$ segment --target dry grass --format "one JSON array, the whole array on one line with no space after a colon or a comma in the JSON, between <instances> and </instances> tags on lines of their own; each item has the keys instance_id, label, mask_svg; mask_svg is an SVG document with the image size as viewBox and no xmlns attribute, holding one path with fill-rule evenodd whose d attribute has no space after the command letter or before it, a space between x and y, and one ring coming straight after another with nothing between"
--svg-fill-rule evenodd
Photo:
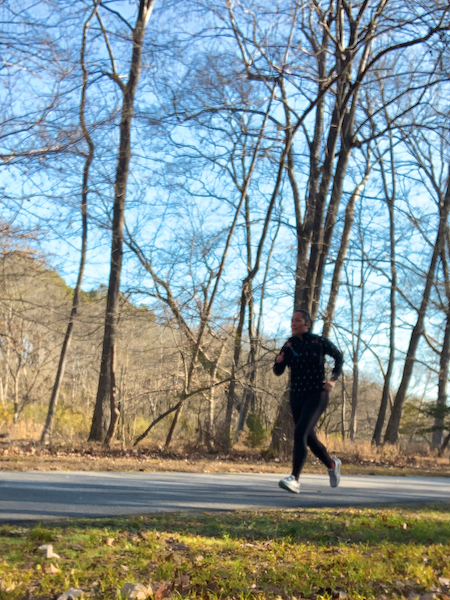
<instances>
[{"instance_id":1,"label":"dry grass","mask_svg":"<svg viewBox=\"0 0 450 600\"><path fill-rule=\"evenodd\" d=\"M208 453L202 449L179 444L176 451L165 453L158 442L143 444L137 448L128 448L117 441L109 450L98 444L84 443L54 443L48 448L28 439L0 440L0 470L12 470L16 471L35 470L122 471L168 471L191 472L230 472L289 473L291 461L278 458L268 458L264 451L250 449L243 444L239 444L227 455ZM366 441L352 442L333 437L323 440L331 452L343 459L343 474L418 475L450 476L450 454L440 458L425 445L403 445L374 448ZM323 466L310 454L304 471L308 473L323 472Z\"/></svg>"}]
</instances>

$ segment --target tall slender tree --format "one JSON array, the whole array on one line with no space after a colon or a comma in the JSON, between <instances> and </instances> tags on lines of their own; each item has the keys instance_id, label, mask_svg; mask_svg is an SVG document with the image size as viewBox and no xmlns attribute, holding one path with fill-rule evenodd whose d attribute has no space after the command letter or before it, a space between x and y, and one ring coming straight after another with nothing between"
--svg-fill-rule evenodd
<instances>
[{"instance_id":1,"label":"tall slender tree","mask_svg":"<svg viewBox=\"0 0 450 600\"><path fill-rule=\"evenodd\" d=\"M106 306L105 323L100 373L96 400L89 437L90 441L101 441L105 438L109 424L109 413L111 393L111 362L116 342L123 254L123 245L127 184L131 154L131 135L135 96L141 71L143 47L146 29L154 7L155 0L140 0L135 25L131 29L132 50L128 78L125 84L116 71L113 58L111 54L111 64L112 70L108 74L111 79L116 82L122 95L122 106L120 128L120 136L114 190L114 199L112 221L112 238L109 282ZM105 33L105 42L109 52L110 47Z\"/></svg>"},{"instance_id":2,"label":"tall slender tree","mask_svg":"<svg viewBox=\"0 0 450 600\"><path fill-rule=\"evenodd\" d=\"M94 157L94 144L86 123L86 97L88 85L88 73L85 63L86 43L89 25L97 11L99 2L96 0L93 8L84 25L81 45L80 60L83 78L79 114L80 124L87 147L84 164L81 193L81 249L79 269L72 302L72 306L60 354L56 376L51 395L45 424L41 436L41 443L49 443L52 436L57 404L66 365L67 355L72 338L74 326L80 303L80 295L86 262L88 227L88 196L90 167Z\"/></svg>"}]
</instances>

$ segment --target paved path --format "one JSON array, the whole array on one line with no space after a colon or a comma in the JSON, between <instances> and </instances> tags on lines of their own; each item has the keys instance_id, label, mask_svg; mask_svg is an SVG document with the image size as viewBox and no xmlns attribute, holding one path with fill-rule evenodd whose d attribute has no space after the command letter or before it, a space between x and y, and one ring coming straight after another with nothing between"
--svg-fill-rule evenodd
<instances>
[{"instance_id":1,"label":"paved path","mask_svg":"<svg viewBox=\"0 0 450 600\"><path fill-rule=\"evenodd\" d=\"M343 477L339 488L332 490L326 475L302 475L302 491L298 496L279 489L277 483L280 475L254 474L131 473L61 472L0 472L0 521L32 521L53 520L61 518L92 517L178 511L215 511L245 509L275 509L280 508L365 506L380 503L424 502L450 500L450 478L404 478L369 476L353 476Z\"/></svg>"}]
</instances>

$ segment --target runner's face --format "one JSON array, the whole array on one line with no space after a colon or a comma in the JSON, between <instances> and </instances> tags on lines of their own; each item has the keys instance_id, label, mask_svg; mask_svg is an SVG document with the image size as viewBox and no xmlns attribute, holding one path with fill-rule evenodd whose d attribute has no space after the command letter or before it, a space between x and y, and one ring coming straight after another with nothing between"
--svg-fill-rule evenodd
<instances>
[{"instance_id":1,"label":"runner's face","mask_svg":"<svg viewBox=\"0 0 450 600\"><path fill-rule=\"evenodd\" d=\"M300 336L303 334L308 332L310 327L309 323L306 322L302 313L297 312L293 314L291 324L292 332L293 336Z\"/></svg>"}]
</instances>

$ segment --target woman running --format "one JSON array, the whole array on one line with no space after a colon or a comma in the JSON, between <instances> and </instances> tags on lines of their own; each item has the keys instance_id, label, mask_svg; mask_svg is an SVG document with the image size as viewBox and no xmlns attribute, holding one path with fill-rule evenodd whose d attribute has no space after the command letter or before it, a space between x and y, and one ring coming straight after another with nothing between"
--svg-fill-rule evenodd
<instances>
[{"instance_id":1,"label":"woman running","mask_svg":"<svg viewBox=\"0 0 450 600\"><path fill-rule=\"evenodd\" d=\"M290 395L290 404L295 425L292 475L279 481L279 487L294 493L300 493L299 477L305 462L308 446L313 453L328 469L331 487L339 486L341 461L337 458L330 457L326 448L318 439L314 430L319 418L327 408L329 401L329 394L342 371L343 356L334 344L327 339L311 333L312 321L308 312L300 309L294 311L292 318L292 335L284 345L275 360L273 368L275 375L280 376L288 365L291 370ZM325 355L331 356L335 362L330 380L325 380Z\"/></svg>"}]
</instances>

